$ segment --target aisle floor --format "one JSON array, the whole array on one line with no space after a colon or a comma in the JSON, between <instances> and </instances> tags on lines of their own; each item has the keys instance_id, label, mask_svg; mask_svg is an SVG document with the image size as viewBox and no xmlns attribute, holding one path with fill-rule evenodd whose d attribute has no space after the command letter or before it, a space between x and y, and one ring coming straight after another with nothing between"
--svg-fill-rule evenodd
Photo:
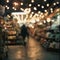
<instances>
[{"instance_id":1,"label":"aisle floor","mask_svg":"<svg viewBox=\"0 0 60 60\"><path fill-rule=\"evenodd\" d=\"M15 46L11 45L13 46L8 46L9 49L8 54L8 60L59 60L59 53L55 52L52 52L44 50L45 49L41 47L40 42L38 42L32 38L30 37L27 43L26 47L22 45L13 45Z\"/></svg>"}]
</instances>

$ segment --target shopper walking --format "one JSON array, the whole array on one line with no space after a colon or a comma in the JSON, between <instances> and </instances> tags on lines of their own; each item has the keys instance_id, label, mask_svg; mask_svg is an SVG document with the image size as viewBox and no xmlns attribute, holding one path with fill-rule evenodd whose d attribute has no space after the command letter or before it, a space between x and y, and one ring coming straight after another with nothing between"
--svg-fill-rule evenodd
<instances>
[{"instance_id":1,"label":"shopper walking","mask_svg":"<svg viewBox=\"0 0 60 60\"><path fill-rule=\"evenodd\" d=\"M26 44L25 39L26 37L29 38L28 28L23 24L23 26L21 28L21 36L23 37L24 45Z\"/></svg>"}]
</instances>

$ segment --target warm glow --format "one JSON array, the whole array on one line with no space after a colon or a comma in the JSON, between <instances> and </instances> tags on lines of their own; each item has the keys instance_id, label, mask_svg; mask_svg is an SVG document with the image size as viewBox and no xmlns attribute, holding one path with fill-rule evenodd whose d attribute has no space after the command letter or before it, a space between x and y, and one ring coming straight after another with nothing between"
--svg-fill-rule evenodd
<instances>
[{"instance_id":1,"label":"warm glow","mask_svg":"<svg viewBox=\"0 0 60 60\"><path fill-rule=\"evenodd\" d=\"M43 0L46 2L48 0Z\"/></svg>"},{"instance_id":2,"label":"warm glow","mask_svg":"<svg viewBox=\"0 0 60 60\"><path fill-rule=\"evenodd\" d=\"M53 10L50 12L53 13Z\"/></svg>"},{"instance_id":3,"label":"warm glow","mask_svg":"<svg viewBox=\"0 0 60 60\"><path fill-rule=\"evenodd\" d=\"M47 22L50 22L52 20L49 18L47 18Z\"/></svg>"},{"instance_id":4,"label":"warm glow","mask_svg":"<svg viewBox=\"0 0 60 60\"><path fill-rule=\"evenodd\" d=\"M46 23L45 19L43 22Z\"/></svg>"},{"instance_id":5,"label":"warm glow","mask_svg":"<svg viewBox=\"0 0 60 60\"><path fill-rule=\"evenodd\" d=\"M59 4L59 2L57 2L55 3Z\"/></svg>"},{"instance_id":6,"label":"warm glow","mask_svg":"<svg viewBox=\"0 0 60 60\"><path fill-rule=\"evenodd\" d=\"M6 5L5 7L7 8L9 6Z\"/></svg>"},{"instance_id":7,"label":"warm glow","mask_svg":"<svg viewBox=\"0 0 60 60\"><path fill-rule=\"evenodd\" d=\"M29 4L29 7L33 6L31 5L33 4Z\"/></svg>"},{"instance_id":8,"label":"warm glow","mask_svg":"<svg viewBox=\"0 0 60 60\"><path fill-rule=\"evenodd\" d=\"M12 7L12 9L15 9L15 7Z\"/></svg>"},{"instance_id":9,"label":"warm glow","mask_svg":"<svg viewBox=\"0 0 60 60\"><path fill-rule=\"evenodd\" d=\"M39 15L41 12L42 11L38 11Z\"/></svg>"},{"instance_id":10,"label":"warm glow","mask_svg":"<svg viewBox=\"0 0 60 60\"><path fill-rule=\"evenodd\" d=\"M47 7L49 7L49 4L47 4Z\"/></svg>"},{"instance_id":11,"label":"warm glow","mask_svg":"<svg viewBox=\"0 0 60 60\"><path fill-rule=\"evenodd\" d=\"M32 3L34 3L34 0L31 0Z\"/></svg>"},{"instance_id":12,"label":"warm glow","mask_svg":"<svg viewBox=\"0 0 60 60\"><path fill-rule=\"evenodd\" d=\"M10 0L6 0L7 4L9 1Z\"/></svg>"},{"instance_id":13,"label":"warm glow","mask_svg":"<svg viewBox=\"0 0 60 60\"><path fill-rule=\"evenodd\" d=\"M35 8L34 6L34 10L37 10L36 6Z\"/></svg>"},{"instance_id":14,"label":"warm glow","mask_svg":"<svg viewBox=\"0 0 60 60\"><path fill-rule=\"evenodd\" d=\"M23 11L28 14L31 12L31 9L29 8L27 8Z\"/></svg>"},{"instance_id":15,"label":"warm glow","mask_svg":"<svg viewBox=\"0 0 60 60\"><path fill-rule=\"evenodd\" d=\"M53 3L54 7L56 4L57 3Z\"/></svg>"},{"instance_id":16,"label":"warm glow","mask_svg":"<svg viewBox=\"0 0 60 60\"><path fill-rule=\"evenodd\" d=\"M6 8L9 9L9 7Z\"/></svg>"},{"instance_id":17,"label":"warm glow","mask_svg":"<svg viewBox=\"0 0 60 60\"><path fill-rule=\"evenodd\" d=\"M44 8L44 6L41 6L41 8Z\"/></svg>"},{"instance_id":18,"label":"warm glow","mask_svg":"<svg viewBox=\"0 0 60 60\"><path fill-rule=\"evenodd\" d=\"M19 4L16 2L12 3L16 6Z\"/></svg>"},{"instance_id":19,"label":"warm glow","mask_svg":"<svg viewBox=\"0 0 60 60\"><path fill-rule=\"evenodd\" d=\"M34 14L34 12L32 12L30 13Z\"/></svg>"},{"instance_id":20,"label":"warm glow","mask_svg":"<svg viewBox=\"0 0 60 60\"><path fill-rule=\"evenodd\" d=\"M21 7L20 10L24 11L23 7L22 9Z\"/></svg>"},{"instance_id":21,"label":"warm glow","mask_svg":"<svg viewBox=\"0 0 60 60\"><path fill-rule=\"evenodd\" d=\"M23 5L23 3L20 4Z\"/></svg>"},{"instance_id":22,"label":"warm glow","mask_svg":"<svg viewBox=\"0 0 60 60\"><path fill-rule=\"evenodd\" d=\"M47 10L45 10L43 11L47 12Z\"/></svg>"},{"instance_id":23,"label":"warm glow","mask_svg":"<svg viewBox=\"0 0 60 60\"><path fill-rule=\"evenodd\" d=\"M40 7L40 4L38 4L38 7Z\"/></svg>"},{"instance_id":24,"label":"warm glow","mask_svg":"<svg viewBox=\"0 0 60 60\"><path fill-rule=\"evenodd\" d=\"M51 12L53 9L54 8L50 8Z\"/></svg>"}]
</instances>

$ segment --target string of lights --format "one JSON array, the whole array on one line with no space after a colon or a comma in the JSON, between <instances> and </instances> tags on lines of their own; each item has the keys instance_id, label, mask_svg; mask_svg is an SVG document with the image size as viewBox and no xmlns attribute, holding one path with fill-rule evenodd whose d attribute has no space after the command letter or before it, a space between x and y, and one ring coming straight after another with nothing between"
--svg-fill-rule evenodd
<instances>
[{"instance_id":1,"label":"string of lights","mask_svg":"<svg viewBox=\"0 0 60 60\"><path fill-rule=\"evenodd\" d=\"M15 11L24 11L22 9L30 8L32 12L36 13L40 11L44 13L46 12L53 13L53 12L56 7L59 8L60 8L60 1L58 0L57 1L55 0L51 1L53 0L2 0L4 1L0 0L0 4L4 5L6 9L6 10L10 11L8 10Z\"/></svg>"}]
</instances>

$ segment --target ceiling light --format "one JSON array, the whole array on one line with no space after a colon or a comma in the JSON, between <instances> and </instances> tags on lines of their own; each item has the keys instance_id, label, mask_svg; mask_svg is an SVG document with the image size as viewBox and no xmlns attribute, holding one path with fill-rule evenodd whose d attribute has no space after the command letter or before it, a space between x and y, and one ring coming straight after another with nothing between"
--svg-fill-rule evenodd
<instances>
[{"instance_id":1,"label":"ceiling light","mask_svg":"<svg viewBox=\"0 0 60 60\"><path fill-rule=\"evenodd\" d=\"M23 5L22 1L21 4L22 5Z\"/></svg>"},{"instance_id":2,"label":"ceiling light","mask_svg":"<svg viewBox=\"0 0 60 60\"><path fill-rule=\"evenodd\" d=\"M12 3L16 6L19 4L16 2Z\"/></svg>"},{"instance_id":3,"label":"ceiling light","mask_svg":"<svg viewBox=\"0 0 60 60\"><path fill-rule=\"evenodd\" d=\"M52 20L49 18L47 18L47 22L50 22Z\"/></svg>"},{"instance_id":4,"label":"ceiling light","mask_svg":"<svg viewBox=\"0 0 60 60\"><path fill-rule=\"evenodd\" d=\"M31 5L33 4L29 4L29 7L33 6Z\"/></svg>"},{"instance_id":5,"label":"ceiling light","mask_svg":"<svg viewBox=\"0 0 60 60\"><path fill-rule=\"evenodd\" d=\"M47 7L49 7L49 4L47 4Z\"/></svg>"},{"instance_id":6,"label":"ceiling light","mask_svg":"<svg viewBox=\"0 0 60 60\"><path fill-rule=\"evenodd\" d=\"M9 6L6 5L5 7L7 8Z\"/></svg>"},{"instance_id":7,"label":"ceiling light","mask_svg":"<svg viewBox=\"0 0 60 60\"><path fill-rule=\"evenodd\" d=\"M48 0L43 0L46 2Z\"/></svg>"},{"instance_id":8,"label":"ceiling light","mask_svg":"<svg viewBox=\"0 0 60 60\"><path fill-rule=\"evenodd\" d=\"M47 12L47 10L45 10L43 11Z\"/></svg>"},{"instance_id":9,"label":"ceiling light","mask_svg":"<svg viewBox=\"0 0 60 60\"><path fill-rule=\"evenodd\" d=\"M34 14L34 12L31 13Z\"/></svg>"},{"instance_id":10,"label":"ceiling light","mask_svg":"<svg viewBox=\"0 0 60 60\"><path fill-rule=\"evenodd\" d=\"M38 7L40 7L40 4L38 4Z\"/></svg>"},{"instance_id":11,"label":"ceiling light","mask_svg":"<svg viewBox=\"0 0 60 60\"><path fill-rule=\"evenodd\" d=\"M54 8L50 8L51 12L53 9Z\"/></svg>"},{"instance_id":12,"label":"ceiling light","mask_svg":"<svg viewBox=\"0 0 60 60\"><path fill-rule=\"evenodd\" d=\"M41 8L44 8L44 6L41 6Z\"/></svg>"},{"instance_id":13,"label":"ceiling light","mask_svg":"<svg viewBox=\"0 0 60 60\"><path fill-rule=\"evenodd\" d=\"M35 0L31 0L32 4L34 1Z\"/></svg>"},{"instance_id":14,"label":"ceiling light","mask_svg":"<svg viewBox=\"0 0 60 60\"><path fill-rule=\"evenodd\" d=\"M59 4L59 2L57 2L55 3Z\"/></svg>"},{"instance_id":15,"label":"ceiling light","mask_svg":"<svg viewBox=\"0 0 60 60\"><path fill-rule=\"evenodd\" d=\"M50 12L53 13L53 11Z\"/></svg>"},{"instance_id":16,"label":"ceiling light","mask_svg":"<svg viewBox=\"0 0 60 60\"><path fill-rule=\"evenodd\" d=\"M34 6L34 10L37 10L36 6L35 8Z\"/></svg>"},{"instance_id":17,"label":"ceiling light","mask_svg":"<svg viewBox=\"0 0 60 60\"><path fill-rule=\"evenodd\" d=\"M9 7L6 8L9 9Z\"/></svg>"},{"instance_id":18,"label":"ceiling light","mask_svg":"<svg viewBox=\"0 0 60 60\"><path fill-rule=\"evenodd\" d=\"M12 9L15 9L15 7L12 7Z\"/></svg>"},{"instance_id":19,"label":"ceiling light","mask_svg":"<svg viewBox=\"0 0 60 60\"><path fill-rule=\"evenodd\" d=\"M7 4L9 1L10 0L6 0Z\"/></svg>"},{"instance_id":20,"label":"ceiling light","mask_svg":"<svg viewBox=\"0 0 60 60\"><path fill-rule=\"evenodd\" d=\"M57 3L53 3L54 7L56 4Z\"/></svg>"},{"instance_id":21,"label":"ceiling light","mask_svg":"<svg viewBox=\"0 0 60 60\"><path fill-rule=\"evenodd\" d=\"M39 15L41 12L42 11L38 11Z\"/></svg>"}]
</instances>

